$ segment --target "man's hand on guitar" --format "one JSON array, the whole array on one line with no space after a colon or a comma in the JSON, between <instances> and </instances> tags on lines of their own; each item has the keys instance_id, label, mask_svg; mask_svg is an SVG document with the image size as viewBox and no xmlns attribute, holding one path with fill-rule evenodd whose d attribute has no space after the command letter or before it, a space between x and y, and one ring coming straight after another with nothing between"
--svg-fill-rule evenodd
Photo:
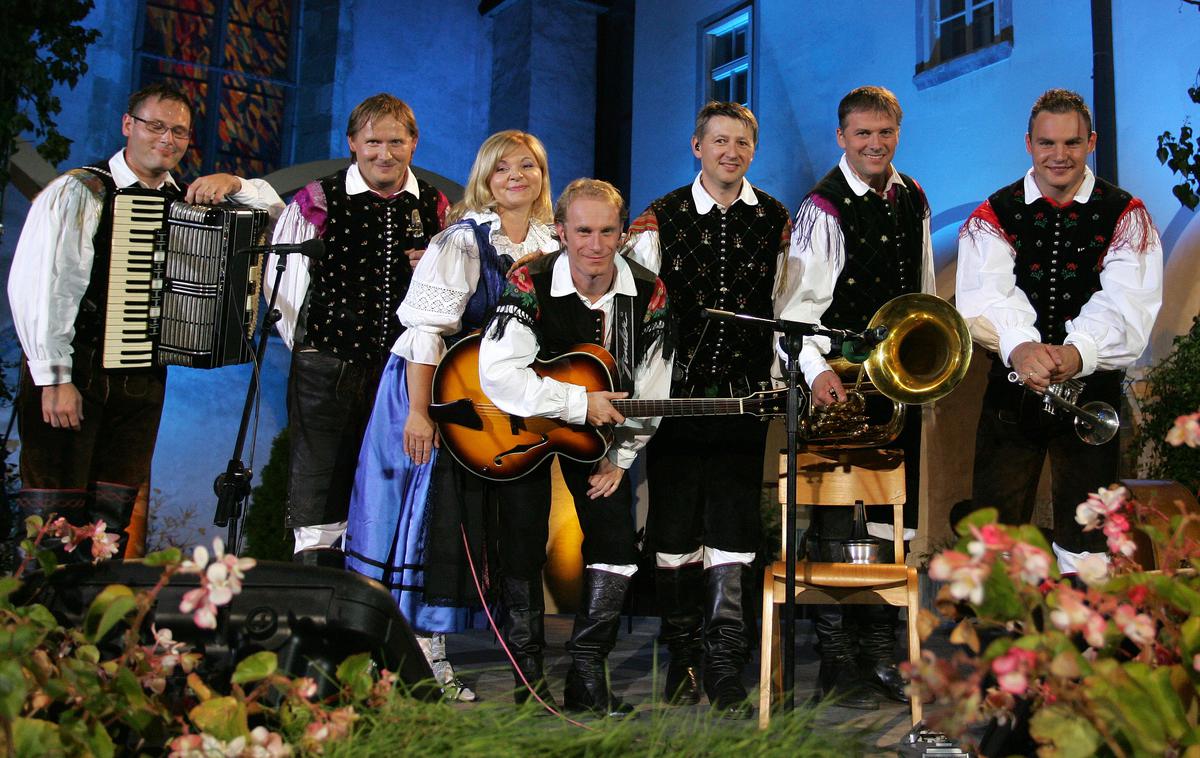
<instances>
[{"instance_id":1,"label":"man's hand on guitar","mask_svg":"<svg viewBox=\"0 0 1200 758\"><path fill-rule=\"evenodd\" d=\"M626 418L613 407L611 400L622 399L628 396L628 392L611 392L598 391L587 393L587 422L593 426L601 426L611 424L621 424Z\"/></svg>"},{"instance_id":2,"label":"man's hand on guitar","mask_svg":"<svg viewBox=\"0 0 1200 758\"><path fill-rule=\"evenodd\" d=\"M42 387L42 404L43 420L53 428L68 428L78 432L81 428L81 421L84 417L82 396L73 383L68 382L63 384L53 385L46 385Z\"/></svg>"},{"instance_id":3,"label":"man's hand on guitar","mask_svg":"<svg viewBox=\"0 0 1200 758\"><path fill-rule=\"evenodd\" d=\"M425 464L430 460L433 449L440 446L437 428L427 414L411 409L404 427L404 452L418 465Z\"/></svg>"},{"instance_id":4,"label":"man's hand on guitar","mask_svg":"<svg viewBox=\"0 0 1200 758\"><path fill-rule=\"evenodd\" d=\"M610 496L615 493L624 475L624 470L612 463L606 456L599 461L594 471L589 477L588 482L590 486L587 494L590 499L596 499Z\"/></svg>"}]
</instances>

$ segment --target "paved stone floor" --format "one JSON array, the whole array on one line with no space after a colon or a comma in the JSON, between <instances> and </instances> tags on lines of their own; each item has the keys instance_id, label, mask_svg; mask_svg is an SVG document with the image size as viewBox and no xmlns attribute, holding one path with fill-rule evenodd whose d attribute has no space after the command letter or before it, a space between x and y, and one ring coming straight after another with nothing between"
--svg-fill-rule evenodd
<instances>
[{"instance_id":1,"label":"paved stone floor","mask_svg":"<svg viewBox=\"0 0 1200 758\"><path fill-rule=\"evenodd\" d=\"M657 678L652 672L658 619L646 617L623 617L620 637L609 662L614 692L641 710L666 707L657 704L661 697L657 690L665 669L665 661L660 661ZM512 674L502 651L489 630L477 630L447 637L448 653L462 679L477 692L480 698L492 701L509 701L514 686ZM863 725L876 735L877 755L895 755L893 749L911 727L908 705L885 700L879 710L874 712L832 707L824 712L822 721L831 725L852 722ZM552 691L559 699L569 662L564 645L569 636L573 618L566 615L547 616L547 674ZM818 666L810 622L797 619L796 673L797 703L809 697L814 689ZM745 681L757 704L758 657L756 652L745 673ZM669 709L687 717L708 707L703 705ZM757 720L742 722L727 722L731 728L756 729ZM935 635L930 642L935 648L948 645L943 635Z\"/></svg>"}]
</instances>

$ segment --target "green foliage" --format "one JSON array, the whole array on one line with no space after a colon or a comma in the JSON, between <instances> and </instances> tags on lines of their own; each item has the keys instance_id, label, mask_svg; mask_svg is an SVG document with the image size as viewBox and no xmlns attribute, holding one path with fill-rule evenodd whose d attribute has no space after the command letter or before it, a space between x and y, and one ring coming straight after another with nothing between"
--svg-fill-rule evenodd
<instances>
[{"instance_id":1,"label":"green foliage","mask_svg":"<svg viewBox=\"0 0 1200 758\"><path fill-rule=\"evenodd\" d=\"M244 531L245 544L244 555L262 560L290 560L293 552L293 538L291 530L284 528L290 447L287 427L281 430L272 443L269 459L258 475L260 484L253 488Z\"/></svg>"},{"instance_id":2,"label":"green foliage","mask_svg":"<svg viewBox=\"0 0 1200 758\"><path fill-rule=\"evenodd\" d=\"M17 137L30 130L42 140L37 152L53 164L68 157L70 141L58 131L54 117L62 111L61 101L53 93L53 88L61 82L73 87L87 70L86 49L100 34L97 30L84 28L80 24L94 6L93 0L63 0L24 2L7 0L1 4L4 20L0 27L0 192L9 181L8 160Z\"/></svg>"},{"instance_id":3,"label":"green foliage","mask_svg":"<svg viewBox=\"0 0 1200 758\"><path fill-rule=\"evenodd\" d=\"M1164 441L1177 417L1193 413L1200 407L1200 317L1196 317L1188 333L1176 337L1170 355L1148 373L1149 398L1142 406L1143 418L1134 447L1135 450L1144 450L1144 477L1177 481L1193 492L1200 491L1200 450L1186 446L1173 446Z\"/></svg>"}]
</instances>

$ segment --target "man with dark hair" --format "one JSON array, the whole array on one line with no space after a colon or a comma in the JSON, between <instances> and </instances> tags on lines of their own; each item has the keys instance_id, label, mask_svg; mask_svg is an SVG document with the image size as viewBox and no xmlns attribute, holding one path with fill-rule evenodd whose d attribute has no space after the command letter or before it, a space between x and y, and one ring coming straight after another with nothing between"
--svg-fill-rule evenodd
<instances>
[{"instance_id":1,"label":"man with dark hair","mask_svg":"<svg viewBox=\"0 0 1200 758\"><path fill-rule=\"evenodd\" d=\"M326 243L323 259L293 258L284 275L277 302L283 317L277 328L292 353L288 392L288 413L291 451L285 524L294 530L297 562L342 566L342 552L335 548L343 534L359 451L388 352L403 330L395 312L405 295L415 266L428 240L443 228L448 201L440 191L415 176L410 165L419 135L411 107L391 94L378 94L363 101L350 113L346 135L353 162L345 169L307 185L297 193L276 225L273 244L297 243L320 237Z\"/></svg>"},{"instance_id":2,"label":"man with dark hair","mask_svg":"<svg viewBox=\"0 0 1200 758\"><path fill-rule=\"evenodd\" d=\"M997 507L1002 523L1023 524L1031 521L1040 473L1049 452L1052 478L1053 546L1061 571L1072 572L1085 554L1106 550L1101 532L1085 533L1075 519L1076 508L1090 493L1119 479L1119 438L1089 446L1076 436L1071 415L1043 413L1043 399L1006 378L1014 370L1023 384L1039 392L1072 379L1084 382L1078 404L1101 399L1120 411L1124 370L1137 360L1146 346L1162 299L1162 244L1143 202L1093 174L1086 162L1097 141L1090 112L1081 95L1053 88L1038 98L1031 111L1025 143L1033 165L1023 178L993 194L971 214L960 233L956 301L976 341L988 349L993 359L977 430L972 501L976 507Z\"/></svg>"},{"instance_id":3,"label":"man with dark hair","mask_svg":"<svg viewBox=\"0 0 1200 758\"><path fill-rule=\"evenodd\" d=\"M760 507L766 425L755 417L666 418L647 450L648 497L647 541L655 552L657 596L662 620L660 638L671 654L665 684L665 699L675 704L695 704L700 698L699 666L704 665L704 688L712 706L729 717L746 718L753 712L740 676L750 654L743 608L747 594L756 591L748 569L760 547L762 531ZM740 397L769 381L773 356L771 335L761 330L703 319L704 307L767 315L773 311L772 294L777 266L790 232L787 208L745 179L757 146L758 124L752 112L740 104L712 102L700 109L690 147L702 166L694 181L652 202L631 227L630 256L665 279L679 326L679 350L671 390L672 397Z\"/></svg>"},{"instance_id":4,"label":"man with dark hair","mask_svg":"<svg viewBox=\"0 0 1200 758\"><path fill-rule=\"evenodd\" d=\"M159 191L169 198L213 204L228 199L278 215L283 203L267 183L220 173L200 178L188 188L172 176L191 139L192 107L186 97L175 88L159 82L131 94L121 125L126 145L111 157L67 172L50 183L33 201L15 251L8 287L15 327L24 353L17 405L21 439L21 506L26 513L59 513L75 525L100 519L121 535L121 551L138 489L148 475L162 409L167 370L159 368L114 372L101 367L112 238L112 199L117 189L135 186Z\"/></svg>"},{"instance_id":5,"label":"man with dark hair","mask_svg":"<svg viewBox=\"0 0 1200 758\"><path fill-rule=\"evenodd\" d=\"M593 465L559 457L559 465L572 496L583 533L583 599L568 646L572 659L564 696L565 707L620 718L633 710L610 691L605 662L615 642L624 598L637 567L631 488L625 472L655 428L656 419L626 420L610 401L630 395L636 398L666 398L669 390L672 345L664 283L641 266L616 254L622 239L624 202L611 184L593 179L577 179L566 188L556 204L556 226L563 251L546 255L513 271L479 351L481 389L501 410L522 417L555 417L572 424L615 425L616 442L605 457ZM500 568L504 583L515 581L531 585L519 607L505 596L508 617L502 634L518 660L532 663L522 674L548 701L541 679L542 622L541 587L550 509L550 466L543 465L529 475L506 485L505 507L499 515ZM599 392L534 374L531 363L559 355L580 342L602 345L617 359L618 392Z\"/></svg>"},{"instance_id":6,"label":"man with dark hair","mask_svg":"<svg viewBox=\"0 0 1200 758\"><path fill-rule=\"evenodd\" d=\"M811 191L798 209L784 281L777 299L782 318L856 331L864 329L878 308L896 296L918 292L934 293L934 277L928 201L917 181L893 168L892 161L898 143L902 110L894 95L884 87L864 86L847 93L839 105L838 146L845 150L839 162ZM823 695L838 694L842 706L866 709L878 708L878 700L863 685L868 683L892 699L905 700L904 685L895 664L895 609L888 606L819 606L814 623L820 654L819 688ZM843 542L852 536L852 510L847 508L814 508L808 535L809 555L813 560L843 562ZM830 340L806 337L799 362L816 408L847 400L842 382L827 362ZM909 408L896 445L904 450L906 474L905 540L916 525L920 461L920 408ZM891 555L893 525L874 522L868 513L867 531L883 543L880 555Z\"/></svg>"}]
</instances>

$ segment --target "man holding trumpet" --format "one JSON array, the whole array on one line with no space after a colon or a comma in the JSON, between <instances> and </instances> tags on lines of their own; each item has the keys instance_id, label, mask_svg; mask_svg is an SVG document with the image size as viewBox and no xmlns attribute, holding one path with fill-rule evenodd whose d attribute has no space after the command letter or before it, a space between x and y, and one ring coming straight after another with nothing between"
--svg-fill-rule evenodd
<instances>
[{"instance_id":1,"label":"man holding trumpet","mask_svg":"<svg viewBox=\"0 0 1200 758\"><path fill-rule=\"evenodd\" d=\"M1111 484L1119 477L1119 442L1115 437L1095 445L1076 436L1072 415L1043 413L1044 399L1036 394L1057 393L1067 380L1083 381L1079 402L1101 401L1119 409L1124 372L1144 351L1161 302L1162 244L1143 202L1093 174L1086 162L1096 143L1090 112L1080 94L1053 88L1037 98L1030 115L1025 144L1034 164L1022 179L993 193L968 219L960 232L956 301L975 339L994 354L977 430L972 498L977 507L997 507L1002 523L1019 524L1031 521L1040 472L1048 452L1051 458L1054 548L1061 570L1071 573L1085 554L1104 551L1104 537L1100 532L1084 533L1074 519L1076 506L1097 488Z\"/></svg>"}]
</instances>

